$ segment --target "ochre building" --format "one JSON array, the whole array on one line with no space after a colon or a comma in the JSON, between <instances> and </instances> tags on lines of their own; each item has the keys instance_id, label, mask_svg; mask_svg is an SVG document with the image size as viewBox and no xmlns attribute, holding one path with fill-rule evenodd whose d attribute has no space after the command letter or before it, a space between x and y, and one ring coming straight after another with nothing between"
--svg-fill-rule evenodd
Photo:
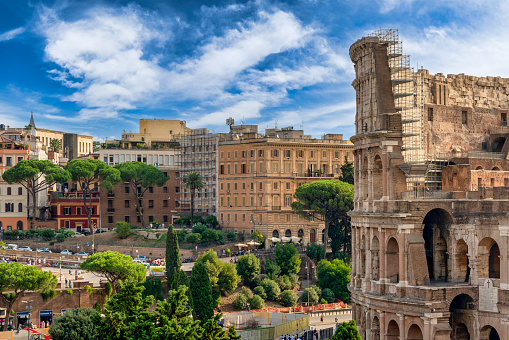
<instances>
[{"instance_id":1,"label":"ochre building","mask_svg":"<svg viewBox=\"0 0 509 340\"><path fill-rule=\"evenodd\" d=\"M355 146L355 189L354 210L350 214L352 221L352 267L350 289L352 294L353 316L363 339L473 339L509 339L509 217L509 149L507 119L509 111L509 79L460 75L431 75L425 70L411 71L408 57L403 54L396 30L380 30L355 42L350 49L350 55L355 67L356 77L352 84L357 94L356 135L351 139Z\"/></svg>"}]
</instances>

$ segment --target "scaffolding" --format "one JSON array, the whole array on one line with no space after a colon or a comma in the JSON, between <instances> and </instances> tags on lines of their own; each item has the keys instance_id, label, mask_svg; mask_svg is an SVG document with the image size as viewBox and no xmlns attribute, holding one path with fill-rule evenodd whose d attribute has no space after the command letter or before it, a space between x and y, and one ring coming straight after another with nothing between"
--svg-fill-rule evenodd
<instances>
[{"instance_id":1,"label":"scaffolding","mask_svg":"<svg viewBox=\"0 0 509 340\"><path fill-rule=\"evenodd\" d=\"M196 191L194 199L194 210L196 215L200 214L204 215L217 214L217 161L218 157L217 152L218 148L219 134L211 133L206 129L194 129L190 133L176 136L179 142L179 153L177 156L177 162L179 169L177 195L177 210L186 214L191 211L191 194L184 184L184 179L189 172L196 172L200 174L204 184L202 189Z\"/></svg>"}]
</instances>

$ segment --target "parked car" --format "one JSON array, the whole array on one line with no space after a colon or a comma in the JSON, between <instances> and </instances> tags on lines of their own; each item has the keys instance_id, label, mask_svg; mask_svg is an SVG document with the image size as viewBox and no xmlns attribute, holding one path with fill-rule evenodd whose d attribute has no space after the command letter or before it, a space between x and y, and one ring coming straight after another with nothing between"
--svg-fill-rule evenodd
<instances>
[{"instance_id":1,"label":"parked car","mask_svg":"<svg viewBox=\"0 0 509 340\"><path fill-rule=\"evenodd\" d=\"M181 262L184 263L191 263L192 261L192 259L190 258L186 258Z\"/></svg>"},{"instance_id":2,"label":"parked car","mask_svg":"<svg viewBox=\"0 0 509 340\"><path fill-rule=\"evenodd\" d=\"M36 250L36 252L45 253L52 253L52 251L48 248L40 248Z\"/></svg>"},{"instance_id":3,"label":"parked car","mask_svg":"<svg viewBox=\"0 0 509 340\"><path fill-rule=\"evenodd\" d=\"M82 232L81 232L84 236L88 236L91 235L90 231L86 230L82 230Z\"/></svg>"},{"instance_id":4,"label":"parked car","mask_svg":"<svg viewBox=\"0 0 509 340\"><path fill-rule=\"evenodd\" d=\"M12 250L16 250L18 249L18 245L14 244L7 244L1 248L3 249Z\"/></svg>"},{"instance_id":5,"label":"parked car","mask_svg":"<svg viewBox=\"0 0 509 340\"><path fill-rule=\"evenodd\" d=\"M27 246L23 246L17 249L20 251L33 251L33 249L31 247Z\"/></svg>"},{"instance_id":6,"label":"parked car","mask_svg":"<svg viewBox=\"0 0 509 340\"><path fill-rule=\"evenodd\" d=\"M79 253L75 253L74 255L87 256L89 256L89 254L85 252L77 252Z\"/></svg>"},{"instance_id":7,"label":"parked car","mask_svg":"<svg viewBox=\"0 0 509 340\"><path fill-rule=\"evenodd\" d=\"M75 232L71 237L84 237L85 235L79 232Z\"/></svg>"},{"instance_id":8,"label":"parked car","mask_svg":"<svg viewBox=\"0 0 509 340\"><path fill-rule=\"evenodd\" d=\"M68 255L72 255L73 254L72 251L68 250L69 249L65 249L61 251L60 254Z\"/></svg>"},{"instance_id":9,"label":"parked car","mask_svg":"<svg viewBox=\"0 0 509 340\"><path fill-rule=\"evenodd\" d=\"M148 258L141 256L140 257L134 258L134 259L135 262L139 262L143 263L148 261Z\"/></svg>"}]
</instances>

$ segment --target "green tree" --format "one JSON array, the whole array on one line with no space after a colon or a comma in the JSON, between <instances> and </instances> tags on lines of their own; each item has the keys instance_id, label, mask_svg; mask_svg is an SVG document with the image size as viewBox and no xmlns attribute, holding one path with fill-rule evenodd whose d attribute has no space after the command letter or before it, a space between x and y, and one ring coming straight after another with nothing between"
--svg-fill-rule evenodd
<instances>
[{"instance_id":1,"label":"green tree","mask_svg":"<svg viewBox=\"0 0 509 340\"><path fill-rule=\"evenodd\" d=\"M211 227L216 228L219 224L218 220L217 220L216 216L212 215L208 215L204 220L205 224Z\"/></svg>"},{"instance_id":2,"label":"green tree","mask_svg":"<svg viewBox=\"0 0 509 340\"><path fill-rule=\"evenodd\" d=\"M17 262L9 262L11 263L0 262L0 300L5 307L6 305L6 315L11 315L11 311L14 304L25 292L30 291L45 293L54 289L57 284L57 278L49 271L43 271L34 266L25 266ZM5 322L3 330L7 331L8 322Z\"/></svg>"},{"instance_id":3,"label":"green tree","mask_svg":"<svg viewBox=\"0 0 509 340\"><path fill-rule=\"evenodd\" d=\"M94 152L98 152L102 149L101 148L102 143L98 141L93 141L93 152L96 153Z\"/></svg>"},{"instance_id":4,"label":"green tree","mask_svg":"<svg viewBox=\"0 0 509 340\"><path fill-rule=\"evenodd\" d=\"M131 188L132 195L137 203L137 211L143 227L145 227L145 223L143 213L143 198L146 191L151 187L157 186L162 187L169 179L164 173L154 166L139 162L125 162L116 165L115 168L120 171L120 176L123 182L128 182Z\"/></svg>"},{"instance_id":5,"label":"green tree","mask_svg":"<svg viewBox=\"0 0 509 340\"><path fill-rule=\"evenodd\" d=\"M183 181L186 188L190 189L191 195L191 219L192 220L194 225L194 199L195 193L197 189L201 189L204 185L202 178L200 174L196 172L189 172Z\"/></svg>"},{"instance_id":6,"label":"green tree","mask_svg":"<svg viewBox=\"0 0 509 340\"><path fill-rule=\"evenodd\" d=\"M344 322L339 324L332 338L332 340L362 340L362 338L359 333L357 329L356 324L354 320L350 320L349 322Z\"/></svg>"},{"instance_id":7,"label":"green tree","mask_svg":"<svg viewBox=\"0 0 509 340\"><path fill-rule=\"evenodd\" d=\"M66 183L70 178L70 174L60 167L47 160L30 159L20 161L14 166L4 172L2 177L8 184L21 184L27 191L29 201L32 200L32 218L30 218L30 212L27 208L27 217L30 221L30 229L34 229L35 220L37 217L37 194L42 191L45 191L56 183Z\"/></svg>"},{"instance_id":8,"label":"green tree","mask_svg":"<svg viewBox=\"0 0 509 340\"><path fill-rule=\"evenodd\" d=\"M287 275L293 273L298 273L300 270L301 261L300 256L295 246L291 243L287 243L282 246L277 243L275 250L275 258L276 262L279 266L283 275Z\"/></svg>"},{"instance_id":9,"label":"green tree","mask_svg":"<svg viewBox=\"0 0 509 340\"><path fill-rule=\"evenodd\" d=\"M258 295L263 299L265 300L267 297L267 293L266 295L264 288L262 286L258 286L253 289L253 293L256 295Z\"/></svg>"},{"instance_id":10,"label":"green tree","mask_svg":"<svg viewBox=\"0 0 509 340\"><path fill-rule=\"evenodd\" d=\"M185 286L187 288L186 292L187 298L188 296L189 305L192 309L193 307L193 301L191 292L189 288L190 288L190 283L187 275L182 269L178 271L176 279L171 287L171 289L176 290L181 286Z\"/></svg>"},{"instance_id":11,"label":"green tree","mask_svg":"<svg viewBox=\"0 0 509 340\"><path fill-rule=\"evenodd\" d=\"M142 285L146 288L145 289L142 294L144 298L145 297L151 295L158 301L164 300L162 294L162 282L160 278L154 276L150 276Z\"/></svg>"},{"instance_id":12,"label":"green tree","mask_svg":"<svg viewBox=\"0 0 509 340\"><path fill-rule=\"evenodd\" d=\"M50 229L44 229L41 233L41 237L46 241L50 241L54 239L55 238L55 234L54 230Z\"/></svg>"},{"instance_id":13,"label":"green tree","mask_svg":"<svg viewBox=\"0 0 509 340\"><path fill-rule=\"evenodd\" d=\"M213 229L209 228L207 228L202 234L202 236L203 240L212 241L217 241L219 237L217 231Z\"/></svg>"},{"instance_id":14,"label":"green tree","mask_svg":"<svg viewBox=\"0 0 509 340\"><path fill-rule=\"evenodd\" d=\"M274 301L278 298L281 292L279 285L273 280L266 278L264 278L260 283L260 284L264 289L267 295L267 299Z\"/></svg>"},{"instance_id":15,"label":"green tree","mask_svg":"<svg viewBox=\"0 0 509 340\"><path fill-rule=\"evenodd\" d=\"M189 234L186 238L186 242L189 243L194 243L192 244L199 243L201 240L201 234L197 233L191 233L193 234Z\"/></svg>"},{"instance_id":16,"label":"green tree","mask_svg":"<svg viewBox=\"0 0 509 340\"><path fill-rule=\"evenodd\" d=\"M328 253L327 252L328 232L330 224L347 218L347 213L353 208L354 186L350 184L339 181L331 180L320 180L304 185L297 188L294 195L296 201L292 202L291 206L294 211L305 218L310 219L313 217L323 220L325 225L324 234L324 254Z\"/></svg>"},{"instance_id":17,"label":"green tree","mask_svg":"<svg viewBox=\"0 0 509 340\"><path fill-rule=\"evenodd\" d=\"M113 251L106 251L90 255L84 262L82 262L80 267L85 270L104 275L111 284L113 288L113 292L116 292L116 287L119 280L130 280L139 284L145 282L147 269L144 265L134 262L130 256Z\"/></svg>"},{"instance_id":18,"label":"green tree","mask_svg":"<svg viewBox=\"0 0 509 340\"><path fill-rule=\"evenodd\" d=\"M328 288L334 292L335 297L343 301L349 301L350 297L350 293L347 287L350 280L350 276L351 268L342 261L343 260L335 259L331 262L324 260L320 261L317 266L317 270L318 284L322 290Z\"/></svg>"},{"instance_id":19,"label":"green tree","mask_svg":"<svg viewBox=\"0 0 509 340\"><path fill-rule=\"evenodd\" d=\"M130 223L123 221L119 221L116 223L116 227L115 231L117 235L120 239L124 239L133 234L133 232Z\"/></svg>"},{"instance_id":20,"label":"green tree","mask_svg":"<svg viewBox=\"0 0 509 340\"><path fill-rule=\"evenodd\" d=\"M331 289L327 288L326 288L322 290L322 292L321 297L325 299L329 303L331 303L335 301L335 298L334 293Z\"/></svg>"},{"instance_id":21,"label":"green tree","mask_svg":"<svg viewBox=\"0 0 509 340\"><path fill-rule=\"evenodd\" d=\"M258 258L253 254L249 253L249 254L244 255L239 258L237 264L237 273L243 278L246 285L258 275L260 274L260 262Z\"/></svg>"},{"instance_id":22,"label":"green tree","mask_svg":"<svg viewBox=\"0 0 509 340\"><path fill-rule=\"evenodd\" d=\"M212 317L214 308L211 283L209 277L206 266L203 262L198 262L193 266L190 283L190 289L192 294L194 307L193 315L203 323Z\"/></svg>"},{"instance_id":23,"label":"green tree","mask_svg":"<svg viewBox=\"0 0 509 340\"><path fill-rule=\"evenodd\" d=\"M313 260L315 260L315 262L317 262L324 258L324 254L323 249L322 247L316 244L308 244L307 248L306 249L306 255Z\"/></svg>"},{"instance_id":24,"label":"green tree","mask_svg":"<svg viewBox=\"0 0 509 340\"><path fill-rule=\"evenodd\" d=\"M198 223L194 225L192 229L192 232L195 233L203 234L208 228L204 224Z\"/></svg>"},{"instance_id":25,"label":"green tree","mask_svg":"<svg viewBox=\"0 0 509 340\"><path fill-rule=\"evenodd\" d=\"M166 264L167 278L168 286L172 287L177 277L177 275L180 270L181 265L179 245L177 235L173 228L173 225L169 225L166 241Z\"/></svg>"},{"instance_id":26,"label":"green tree","mask_svg":"<svg viewBox=\"0 0 509 340\"><path fill-rule=\"evenodd\" d=\"M282 305L286 307L296 306L298 301L298 297L294 291L292 290L285 290L280 294L279 298Z\"/></svg>"},{"instance_id":27,"label":"green tree","mask_svg":"<svg viewBox=\"0 0 509 340\"><path fill-rule=\"evenodd\" d=\"M54 321L49 329L49 333L54 340L96 340L96 333L95 326L90 317L97 312L90 308L78 308L76 309L68 309L62 316L55 316Z\"/></svg>"},{"instance_id":28,"label":"green tree","mask_svg":"<svg viewBox=\"0 0 509 340\"><path fill-rule=\"evenodd\" d=\"M265 271L268 277L269 278L273 280L281 274L281 268L276 262L272 261L268 258L265 261Z\"/></svg>"},{"instance_id":29,"label":"green tree","mask_svg":"<svg viewBox=\"0 0 509 340\"><path fill-rule=\"evenodd\" d=\"M341 174L338 179L340 181L354 185L354 171L353 162L349 162L347 156L345 156L345 160L344 164L340 167L341 171Z\"/></svg>"},{"instance_id":30,"label":"green tree","mask_svg":"<svg viewBox=\"0 0 509 340\"><path fill-rule=\"evenodd\" d=\"M66 164L65 169L71 174L71 178L74 182L78 183L79 189L83 194L83 201L86 214L87 212L88 221L88 225L92 232L92 235L95 235L94 228L92 221L92 214L93 210L92 199L92 192L94 189L94 184L101 182L101 187L106 190L113 190L113 185L121 181L119 170L112 168L102 161L95 159L73 159Z\"/></svg>"},{"instance_id":31,"label":"green tree","mask_svg":"<svg viewBox=\"0 0 509 340\"><path fill-rule=\"evenodd\" d=\"M306 303L308 302L313 305L318 303L320 298L320 290L317 286L313 285L308 288L304 289L303 293L301 297L302 302ZM309 295L309 300L308 297L308 293Z\"/></svg>"},{"instance_id":32,"label":"green tree","mask_svg":"<svg viewBox=\"0 0 509 340\"><path fill-rule=\"evenodd\" d=\"M50 146L53 150L53 151L58 153L62 147L62 144L60 140L58 139L52 139L50 142Z\"/></svg>"}]
</instances>

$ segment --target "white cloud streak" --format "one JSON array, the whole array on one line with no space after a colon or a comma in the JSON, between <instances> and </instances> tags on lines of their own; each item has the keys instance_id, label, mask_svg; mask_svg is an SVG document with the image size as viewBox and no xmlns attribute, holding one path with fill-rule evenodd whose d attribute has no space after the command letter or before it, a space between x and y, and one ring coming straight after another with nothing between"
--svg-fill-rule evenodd
<instances>
[{"instance_id":1,"label":"white cloud streak","mask_svg":"<svg viewBox=\"0 0 509 340\"><path fill-rule=\"evenodd\" d=\"M19 35L25 32L25 28L24 27L20 27L0 34L0 42L5 41L11 40L15 38Z\"/></svg>"}]
</instances>

